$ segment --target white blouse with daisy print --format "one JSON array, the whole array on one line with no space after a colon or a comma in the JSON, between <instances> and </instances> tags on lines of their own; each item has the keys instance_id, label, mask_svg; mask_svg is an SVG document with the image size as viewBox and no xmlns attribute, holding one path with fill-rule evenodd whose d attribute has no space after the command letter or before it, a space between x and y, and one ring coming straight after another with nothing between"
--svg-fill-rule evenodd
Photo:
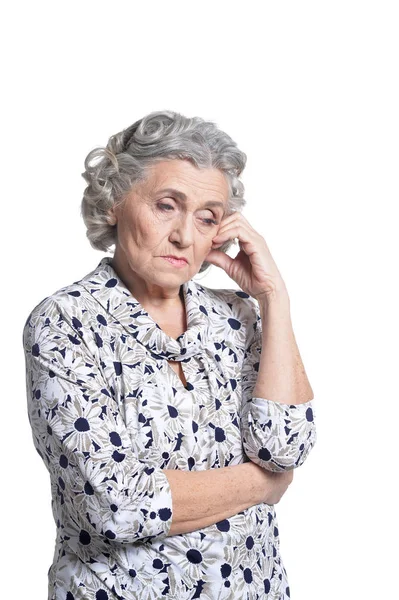
<instances>
[{"instance_id":1,"label":"white blouse with daisy print","mask_svg":"<svg viewBox=\"0 0 399 600\"><path fill-rule=\"evenodd\" d=\"M266 503L257 504L229 518L190 533L169 535L173 514L171 490L163 469L202 470L235 465L251 460L269 470L278 471L300 467L317 441L312 401L293 406L251 396L257 377L261 347L261 322L258 302L241 290L207 288L192 279L182 285L187 316L187 331L175 339L168 336L139 304L111 266L112 257L106 255L92 272L41 301L31 312L23 328L28 411L35 446L51 477L52 507L57 532L53 561L48 571L48 600L214 599L289 599L290 595L287 573L281 558L278 525L274 506ZM188 384L184 385L167 360L180 361Z\"/></svg>"}]
</instances>

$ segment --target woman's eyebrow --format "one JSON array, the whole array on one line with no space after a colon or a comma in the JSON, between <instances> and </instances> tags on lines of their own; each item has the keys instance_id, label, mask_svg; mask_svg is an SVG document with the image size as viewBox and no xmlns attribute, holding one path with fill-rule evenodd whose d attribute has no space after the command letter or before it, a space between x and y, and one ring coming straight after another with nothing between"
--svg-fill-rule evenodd
<instances>
[{"instance_id":1,"label":"woman's eyebrow","mask_svg":"<svg viewBox=\"0 0 399 600\"><path fill-rule=\"evenodd\" d=\"M184 202L187 200L187 195L182 192L173 188L165 188L160 190L156 193L162 194L167 193L175 196L180 200ZM204 206L218 206L224 209L224 204L220 201L212 200L210 200L206 202L205 201Z\"/></svg>"}]
</instances>

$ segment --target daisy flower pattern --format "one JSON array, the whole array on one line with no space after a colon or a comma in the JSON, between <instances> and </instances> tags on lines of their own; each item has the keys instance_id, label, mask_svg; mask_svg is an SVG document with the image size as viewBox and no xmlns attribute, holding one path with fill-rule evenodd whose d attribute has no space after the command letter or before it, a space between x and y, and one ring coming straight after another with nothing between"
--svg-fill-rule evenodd
<instances>
[{"instance_id":1,"label":"daisy flower pattern","mask_svg":"<svg viewBox=\"0 0 399 600\"><path fill-rule=\"evenodd\" d=\"M258 304L251 299L254 315L253 324L248 334L242 370L242 394L243 402L241 420L243 446L247 456L261 467L277 472L293 469L303 464L311 449L315 445L317 437L315 425L315 414L312 400L298 405L291 405L252 396L252 391L255 385L258 371L261 349L262 324Z\"/></svg>"},{"instance_id":2,"label":"daisy flower pattern","mask_svg":"<svg viewBox=\"0 0 399 600\"><path fill-rule=\"evenodd\" d=\"M288 600L291 592L282 559L275 507L262 502L233 516L191 533L169 536L173 513L171 489L163 469L204 470L239 464L251 460L268 470L279 471L296 468L304 462L316 440L313 401L295 407L252 396L261 354L261 323L257 302L241 290L208 288L191 279L182 285L187 317L187 330L175 340L167 335L130 293L111 265L112 256L105 256L93 271L42 300L30 313L22 330L26 365L27 408L34 446L50 475L53 513L57 531L53 562L48 571L48 600L155 600L160 598L182 600L197 598L204 600ZM181 361L186 381L185 386L167 361Z\"/></svg>"}]
</instances>

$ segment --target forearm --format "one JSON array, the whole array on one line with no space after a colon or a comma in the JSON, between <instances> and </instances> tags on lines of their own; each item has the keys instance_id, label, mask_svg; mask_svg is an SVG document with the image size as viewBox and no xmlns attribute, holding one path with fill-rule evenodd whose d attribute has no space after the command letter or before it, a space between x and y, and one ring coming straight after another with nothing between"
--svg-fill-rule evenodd
<instances>
[{"instance_id":1,"label":"forearm","mask_svg":"<svg viewBox=\"0 0 399 600\"><path fill-rule=\"evenodd\" d=\"M261 499L261 491L258 471L250 461L239 465L200 471L187 471L168 469L163 469L171 486L173 513L171 528L168 535L191 532L213 524L230 517L249 507L259 503Z\"/></svg>"},{"instance_id":2,"label":"forearm","mask_svg":"<svg viewBox=\"0 0 399 600\"><path fill-rule=\"evenodd\" d=\"M253 396L267 399L287 404L301 404L313 399L314 395L306 374L295 339L291 320L289 296L283 291L270 300L259 299L259 306L262 323L262 346L257 381L253 392Z\"/></svg>"}]
</instances>

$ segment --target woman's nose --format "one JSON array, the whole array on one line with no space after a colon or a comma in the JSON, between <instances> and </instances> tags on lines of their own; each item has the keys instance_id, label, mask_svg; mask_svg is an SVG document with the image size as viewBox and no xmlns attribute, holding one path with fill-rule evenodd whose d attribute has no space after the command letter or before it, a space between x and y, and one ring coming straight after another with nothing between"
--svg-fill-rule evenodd
<instances>
[{"instance_id":1,"label":"woman's nose","mask_svg":"<svg viewBox=\"0 0 399 600\"><path fill-rule=\"evenodd\" d=\"M192 216L188 215L179 218L173 225L172 231L170 235L170 240L173 242L178 242L182 246L188 246L194 243L194 227L193 220Z\"/></svg>"}]
</instances>

